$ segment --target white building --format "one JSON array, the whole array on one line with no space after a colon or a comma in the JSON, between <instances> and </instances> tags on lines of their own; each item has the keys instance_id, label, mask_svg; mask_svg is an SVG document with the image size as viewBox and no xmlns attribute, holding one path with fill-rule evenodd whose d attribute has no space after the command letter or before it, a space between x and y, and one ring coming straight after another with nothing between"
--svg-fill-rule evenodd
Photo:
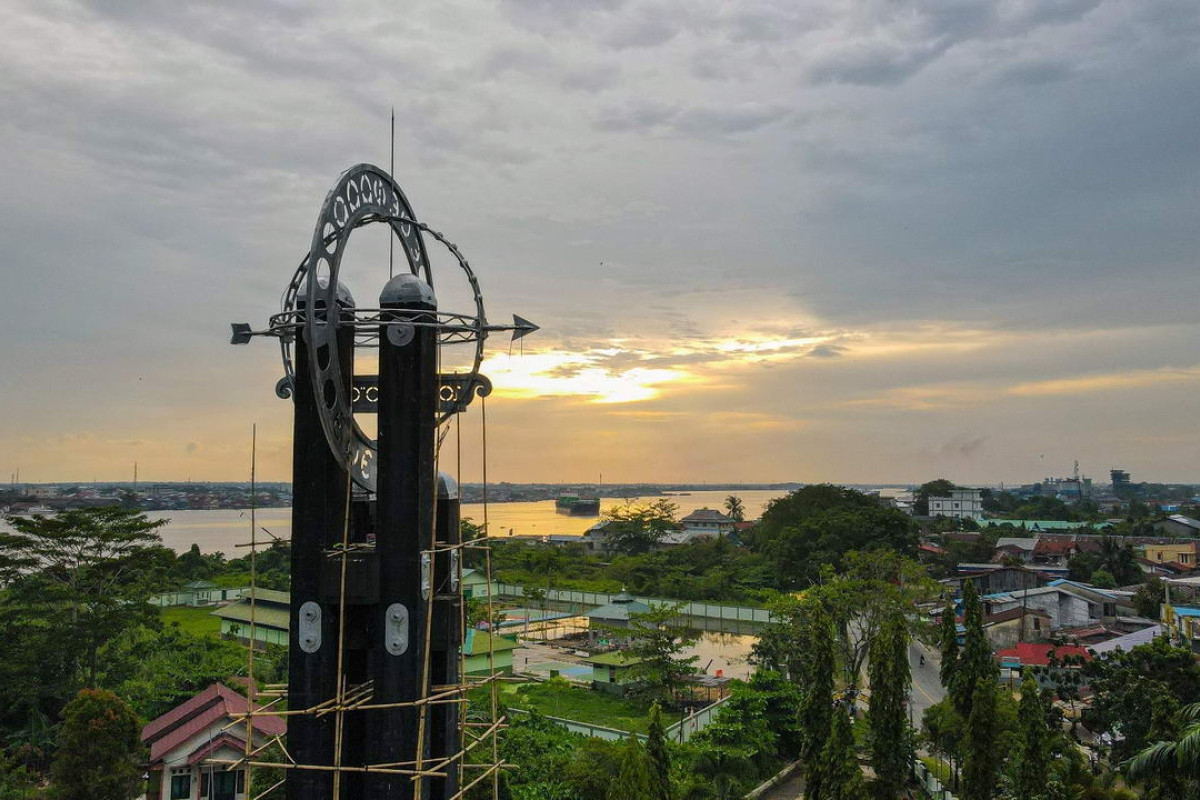
<instances>
[{"instance_id":1,"label":"white building","mask_svg":"<svg viewBox=\"0 0 1200 800\"><path fill-rule=\"evenodd\" d=\"M735 524L733 519L719 511L701 507L680 520L682 526L689 539L722 537L733 531Z\"/></svg>"},{"instance_id":2,"label":"white building","mask_svg":"<svg viewBox=\"0 0 1200 800\"><path fill-rule=\"evenodd\" d=\"M928 500L928 516L939 516L951 518L981 518L983 514L982 489L953 489L948 496L931 496Z\"/></svg>"}]
</instances>

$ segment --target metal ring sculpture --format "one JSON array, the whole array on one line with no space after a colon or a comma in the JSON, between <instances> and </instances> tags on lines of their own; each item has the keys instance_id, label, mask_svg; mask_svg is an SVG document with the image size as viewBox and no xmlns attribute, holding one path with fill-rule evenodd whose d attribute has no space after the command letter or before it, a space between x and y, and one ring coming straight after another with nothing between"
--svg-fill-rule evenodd
<instances>
[{"instance_id":1,"label":"metal ring sculpture","mask_svg":"<svg viewBox=\"0 0 1200 800\"><path fill-rule=\"evenodd\" d=\"M381 328L387 326L389 336L411 337L414 325L436 326L439 344L476 343L471 371L453 387L442 386L438 420L439 425L463 407L475 393L485 397L492 387L479 373L488 326L481 291L471 267L456 246L438 232L417 221L410 204L391 176L378 167L361 163L345 171L323 201L310 250L297 269L284 293L281 312L270 319L270 332L280 338L285 375L275 387L280 398L290 397L296 381L292 352L293 336L299 331L308 345L309 367L323 431L334 454L361 488L374 492L376 443L362 431L355 418L343 371L354 366L340 364L336 337L340 329L353 328L357 345L376 346ZM338 303L338 284L341 262L351 231L374 222L387 223L400 242L411 273L434 285L422 233L430 234L450 251L468 278L475 305L475 316L437 311L434 322L422 323L385 321L381 309L360 309ZM302 290L304 306L299 308Z\"/></svg>"}]
</instances>

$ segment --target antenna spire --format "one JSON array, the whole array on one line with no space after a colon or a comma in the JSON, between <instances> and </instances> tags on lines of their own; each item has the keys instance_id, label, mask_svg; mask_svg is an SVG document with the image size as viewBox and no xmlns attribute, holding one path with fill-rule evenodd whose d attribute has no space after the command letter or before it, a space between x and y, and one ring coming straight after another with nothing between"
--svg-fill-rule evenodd
<instances>
[{"instance_id":1,"label":"antenna spire","mask_svg":"<svg viewBox=\"0 0 1200 800\"><path fill-rule=\"evenodd\" d=\"M394 105L391 107L390 126L390 148L389 175L394 181L395 131L395 114ZM394 235L389 226L389 279L394 277Z\"/></svg>"}]
</instances>

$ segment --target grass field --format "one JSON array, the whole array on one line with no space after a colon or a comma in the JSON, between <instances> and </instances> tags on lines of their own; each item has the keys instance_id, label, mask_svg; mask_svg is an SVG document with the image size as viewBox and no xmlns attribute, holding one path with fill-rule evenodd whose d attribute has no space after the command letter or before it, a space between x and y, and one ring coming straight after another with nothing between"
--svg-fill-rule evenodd
<instances>
[{"instance_id":1,"label":"grass field","mask_svg":"<svg viewBox=\"0 0 1200 800\"><path fill-rule=\"evenodd\" d=\"M211 614L212 608L198 608L182 606L160 608L160 616L165 626L169 627L174 623L178 623L181 629L192 634L204 636L210 635L215 636L220 634L220 620Z\"/></svg>"},{"instance_id":2,"label":"grass field","mask_svg":"<svg viewBox=\"0 0 1200 800\"><path fill-rule=\"evenodd\" d=\"M584 688L566 685L557 680L543 683L501 684L504 702L510 707L528 710L535 709L544 714L621 730L646 734L649 724L649 705L642 702L609 696ZM663 723L667 727L680 719L680 714L664 712Z\"/></svg>"}]
</instances>

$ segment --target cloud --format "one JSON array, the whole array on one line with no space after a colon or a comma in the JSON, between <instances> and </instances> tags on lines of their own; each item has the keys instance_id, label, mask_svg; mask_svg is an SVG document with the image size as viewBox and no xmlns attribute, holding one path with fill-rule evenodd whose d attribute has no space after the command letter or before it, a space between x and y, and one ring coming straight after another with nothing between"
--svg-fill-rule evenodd
<instances>
[{"instance_id":1,"label":"cloud","mask_svg":"<svg viewBox=\"0 0 1200 800\"><path fill-rule=\"evenodd\" d=\"M1200 6L1179 0L1134 5L1083 0L751 1L733 4L696 0L508 0L492 5L366 0L350 5L261 0L230 5L168 2L48 3L17 0L0 31L0 168L13 190L0 197L0 233L6 244L3 374L0 453L46 475L75 463L123 474L132 455L151 473L219 477L244 471L247 421L261 423L265 472L287 478L291 417L270 390L281 371L271 347L227 348L228 321L263 322L308 243L319 204L340 170L357 161L389 162L389 108L396 106L396 173L419 214L458 243L477 271L492 319L514 310L542 324L521 366L494 341L497 420L512 412L512 477L569 467L583 438L613 442L605 457L682 474L707 458L743 475L921 477L945 463L982 478L1041 472L1026 451L1127 462L1146 474L1195 471L1190 451L1161 442L1192 424L1191 365L1200 337L1192 298L1200 291L1195 175L1200 175L1195 57ZM377 229L354 235L343 273L359 299L378 296L388 247ZM707 446L720 422L754 431L745 455ZM439 298L456 310L469 305L443 262L436 263ZM23 437L42 430L96 437L31 447ZM971 459L941 447L961 432L963 445L987 437Z\"/></svg>"}]
</instances>

